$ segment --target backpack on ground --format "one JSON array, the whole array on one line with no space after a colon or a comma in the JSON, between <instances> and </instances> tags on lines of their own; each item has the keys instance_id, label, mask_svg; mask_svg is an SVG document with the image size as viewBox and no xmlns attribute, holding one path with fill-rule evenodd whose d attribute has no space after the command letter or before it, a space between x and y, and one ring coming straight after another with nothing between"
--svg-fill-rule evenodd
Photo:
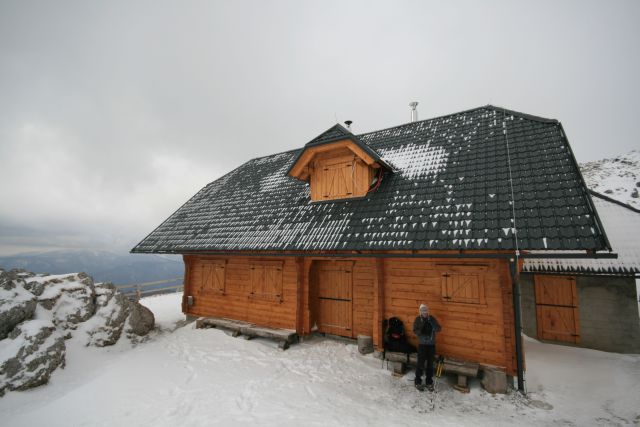
<instances>
[{"instance_id":1,"label":"backpack on ground","mask_svg":"<svg viewBox=\"0 0 640 427\"><path fill-rule=\"evenodd\" d=\"M407 358L409 354L417 351L416 347L410 344L407 340L405 329L402 320L397 317L391 317L389 320L385 319L383 322L384 336L383 340L384 346L384 352L399 352L407 354Z\"/></svg>"}]
</instances>

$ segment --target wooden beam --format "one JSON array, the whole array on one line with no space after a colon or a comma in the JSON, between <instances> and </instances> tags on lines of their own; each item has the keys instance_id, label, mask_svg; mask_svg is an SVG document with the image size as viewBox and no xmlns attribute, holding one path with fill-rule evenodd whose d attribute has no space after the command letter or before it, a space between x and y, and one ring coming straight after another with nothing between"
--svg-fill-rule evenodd
<instances>
[{"instance_id":1,"label":"wooden beam","mask_svg":"<svg viewBox=\"0 0 640 427\"><path fill-rule=\"evenodd\" d=\"M307 257L303 257L304 262L303 291L302 310L303 318L302 331L305 336L311 332L311 306L310 308L311 300L311 288L311 272L312 260Z\"/></svg>"},{"instance_id":2,"label":"wooden beam","mask_svg":"<svg viewBox=\"0 0 640 427\"><path fill-rule=\"evenodd\" d=\"M384 317L384 259L380 258L374 261L375 264L374 269L375 272L374 277L374 286L373 299L374 303L373 324L373 339L374 345L380 352L383 348L383 336L384 332L382 329L382 321Z\"/></svg>"},{"instance_id":3,"label":"wooden beam","mask_svg":"<svg viewBox=\"0 0 640 427\"><path fill-rule=\"evenodd\" d=\"M191 270L190 266L192 257L188 255L183 255L184 269L185 267L184 273L183 286L184 286L183 290L182 307L182 311L185 315L189 313L189 308L187 304L187 296L191 295L191 291L192 287L190 282Z\"/></svg>"},{"instance_id":4,"label":"wooden beam","mask_svg":"<svg viewBox=\"0 0 640 427\"><path fill-rule=\"evenodd\" d=\"M305 274L304 267L305 263L304 261L304 257L296 257L297 280L296 293L297 300L296 311L296 331L299 335L303 335L303 308L304 288Z\"/></svg>"}]
</instances>

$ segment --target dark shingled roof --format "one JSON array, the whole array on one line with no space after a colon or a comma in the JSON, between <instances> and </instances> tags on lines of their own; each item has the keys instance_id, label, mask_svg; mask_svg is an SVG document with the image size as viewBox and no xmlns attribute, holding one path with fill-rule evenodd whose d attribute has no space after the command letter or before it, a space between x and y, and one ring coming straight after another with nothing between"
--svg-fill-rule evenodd
<instances>
[{"instance_id":1,"label":"dark shingled roof","mask_svg":"<svg viewBox=\"0 0 640 427\"><path fill-rule=\"evenodd\" d=\"M329 202L310 202L308 185L285 174L303 149L253 159L203 188L131 251L140 253L245 250L252 251L315 250L485 250L514 249L512 208L515 212L519 250L601 250L610 248L560 123L491 106L484 107L360 135L356 138L394 166L395 172L387 172L379 188L363 198ZM333 126L333 131L312 144L341 137ZM509 178L510 163L516 203L512 206Z\"/></svg>"},{"instance_id":2,"label":"dark shingled roof","mask_svg":"<svg viewBox=\"0 0 640 427\"><path fill-rule=\"evenodd\" d=\"M557 274L615 275L640 277L640 219L640 210L602 194L590 190L594 204L605 227L613 249L618 255L618 259L547 259L543 258L525 259L523 267L524 272L550 273Z\"/></svg>"}]
</instances>

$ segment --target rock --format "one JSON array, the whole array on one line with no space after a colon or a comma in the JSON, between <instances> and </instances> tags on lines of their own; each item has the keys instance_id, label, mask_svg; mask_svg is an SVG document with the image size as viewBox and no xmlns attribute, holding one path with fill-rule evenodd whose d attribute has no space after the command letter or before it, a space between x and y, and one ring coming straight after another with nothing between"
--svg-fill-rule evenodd
<instances>
[{"instance_id":1,"label":"rock","mask_svg":"<svg viewBox=\"0 0 640 427\"><path fill-rule=\"evenodd\" d=\"M374 350L373 341L371 336L359 335L358 334L357 339L358 350L360 354L368 354L373 352Z\"/></svg>"},{"instance_id":2,"label":"rock","mask_svg":"<svg viewBox=\"0 0 640 427\"><path fill-rule=\"evenodd\" d=\"M155 320L153 312L146 307L136 302L130 302L130 313L127 325L127 333L142 336L146 335L154 328Z\"/></svg>"},{"instance_id":3,"label":"rock","mask_svg":"<svg viewBox=\"0 0 640 427\"><path fill-rule=\"evenodd\" d=\"M121 336L125 323L130 312L130 302L125 296L118 292L114 285L110 283L103 283L95 286L97 310L95 314L84 326L89 338L87 344L102 347L115 344Z\"/></svg>"},{"instance_id":4,"label":"rock","mask_svg":"<svg viewBox=\"0 0 640 427\"><path fill-rule=\"evenodd\" d=\"M25 281L36 290L39 282L44 287L38 298L38 302L45 309L51 311L53 324L64 329L75 329L77 324L87 320L95 313L95 287L92 278L83 272L69 275L43 276L34 276Z\"/></svg>"},{"instance_id":5,"label":"rock","mask_svg":"<svg viewBox=\"0 0 640 427\"><path fill-rule=\"evenodd\" d=\"M23 269L13 269L8 273L13 281L20 281L20 282L24 288L36 296L38 296L42 293L43 289L43 284L37 281L29 282L30 278L38 276L35 273L29 272Z\"/></svg>"},{"instance_id":6,"label":"rock","mask_svg":"<svg viewBox=\"0 0 640 427\"><path fill-rule=\"evenodd\" d=\"M0 397L8 390L23 390L47 383L52 372L59 366L64 367L66 349L63 337L56 329L52 322L41 320L28 320L16 326L5 340L0 341Z\"/></svg>"},{"instance_id":7,"label":"rock","mask_svg":"<svg viewBox=\"0 0 640 427\"><path fill-rule=\"evenodd\" d=\"M490 393L494 394L497 393L503 394L507 393L507 377L505 372L499 369L494 368L490 367L483 367L483 375L481 381L483 388Z\"/></svg>"},{"instance_id":8,"label":"rock","mask_svg":"<svg viewBox=\"0 0 640 427\"><path fill-rule=\"evenodd\" d=\"M8 334L12 331L14 327L23 321L32 318L36 308L37 302L36 297L30 292L24 288L24 280L17 278L12 272L8 273L0 269L0 340L6 338Z\"/></svg>"}]
</instances>

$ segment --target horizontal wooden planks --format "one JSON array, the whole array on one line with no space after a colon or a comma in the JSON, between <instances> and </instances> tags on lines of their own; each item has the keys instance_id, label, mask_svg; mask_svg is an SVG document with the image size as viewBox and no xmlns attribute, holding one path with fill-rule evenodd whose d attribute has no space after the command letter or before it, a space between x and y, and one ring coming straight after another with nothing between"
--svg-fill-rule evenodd
<instances>
[{"instance_id":1,"label":"horizontal wooden planks","mask_svg":"<svg viewBox=\"0 0 640 427\"><path fill-rule=\"evenodd\" d=\"M411 330L413 322L418 313L418 308L421 303L428 304L431 312L443 326L443 331L438 337L438 352L445 355L500 366L510 366L510 355L507 351L504 322L503 277L500 271L506 267L497 260L465 262L464 260L449 261L445 263L429 260L395 259L385 259L384 264L384 317L388 318L394 316L400 317L406 325L410 342L417 345L417 339ZM483 284L484 296L481 304L452 302L443 299L443 281L446 274L477 274Z\"/></svg>"},{"instance_id":2,"label":"horizontal wooden planks","mask_svg":"<svg viewBox=\"0 0 640 427\"><path fill-rule=\"evenodd\" d=\"M224 293L199 293L202 267L206 263L221 257L212 257L196 256L184 259L189 265L190 273L185 291L194 296L194 305L187 308L187 313L196 316L205 316L224 317L251 322L260 325L292 329L296 329L297 287L298 273L295 258L291 257L266 258L226 256L225 289ZM251 265L261 261L276 262L282 264L282 293L281 298L267 298L259 296L252 296Z\"/></svg>"}]
</instances>

